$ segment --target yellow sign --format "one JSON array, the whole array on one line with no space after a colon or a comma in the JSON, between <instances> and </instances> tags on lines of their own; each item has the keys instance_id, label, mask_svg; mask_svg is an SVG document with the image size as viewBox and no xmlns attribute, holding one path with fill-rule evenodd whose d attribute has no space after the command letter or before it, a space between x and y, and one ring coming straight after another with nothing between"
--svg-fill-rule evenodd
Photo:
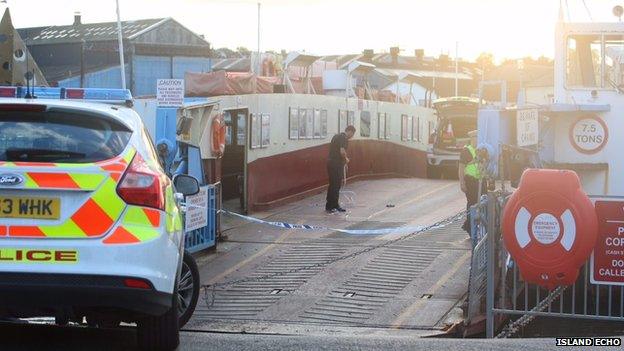
<instances>
[{"instance_id":1,"label":"yellow sign","mask_svg":"<svg viewBox=\"0 0 624 351\"><path fill-rule=\"evenodd\" d=\"M22 197L0 196L0 218L18 218L41 219L59 219L60 215L60 198L54 198Z\"/></svg>"},{"instance_id":2,"label":"yellow sign","mask_svg":"<svg viewBox=\"0 0 624 351\"><path fill-rule=\"evenodd\" d=\"M0 248L0 265L7 263L36 263L59 264L74 264L78 262L78 251L74 250L40 249L26 249L4 248Z\"/></svg>"}]
</instances>

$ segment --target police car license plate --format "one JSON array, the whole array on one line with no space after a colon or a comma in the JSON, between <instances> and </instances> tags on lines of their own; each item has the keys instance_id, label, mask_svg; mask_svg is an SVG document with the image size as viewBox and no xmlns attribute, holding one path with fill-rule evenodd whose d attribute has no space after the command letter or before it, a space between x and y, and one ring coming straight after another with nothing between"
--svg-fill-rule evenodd
<instances>
[{"instance_id":1,"label":"police car license plate","mask_svg":"<svg viewBox=\"0 0 624 351\"><path fill-rule=\"evenodd\" d=\"M0 195L0 218L18 218L41 219L58 219L60 216L60 198L54 198L26 197L2 196Z\"/></svg>"}]
</instances>

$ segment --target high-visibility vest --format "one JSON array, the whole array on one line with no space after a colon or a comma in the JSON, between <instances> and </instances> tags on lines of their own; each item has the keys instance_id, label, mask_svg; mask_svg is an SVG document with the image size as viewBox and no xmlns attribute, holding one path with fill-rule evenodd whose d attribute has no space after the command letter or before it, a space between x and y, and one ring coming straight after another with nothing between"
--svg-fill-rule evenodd
<instances>
[{"instance_id":1,"label":"high-visibility vest","mask_svg":"<svg viewBox=\"0 0 624 351\"><path fill-rule=\"evenodd\" d=\"M478 163L476 157L476 150L473 146L469 144L470 145L466 145L466 147L472 156L472 160L467 164L466 163L464 174L472 177L476 179L480 179L481 175L479 170Z\"/></svg>"}]
</instances>

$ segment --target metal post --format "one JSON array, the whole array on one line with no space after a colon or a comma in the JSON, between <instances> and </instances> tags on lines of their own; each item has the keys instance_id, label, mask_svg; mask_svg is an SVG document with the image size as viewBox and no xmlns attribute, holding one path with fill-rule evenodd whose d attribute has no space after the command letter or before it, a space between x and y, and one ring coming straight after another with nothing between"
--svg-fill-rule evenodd
<instances>
[{"instance_id":1,"label":"metal post","mask_svg":"<svg viewBox=\"0 0 624 351\"><path fill-rule=\"evenodd\" d=\"M487 198L487 260L487 283L486 306L486 338L494 338L494 315L493 311L494 305L494 294L495 286L494 282L495 278L495 245L497 237L495 232L496 224L495 202L496 198L492 192L489 192Z\"/></svg>"},{"instance_id":2,"label":"metal post","mask_svg":"<svg viewBox=\"0 0 624 351\"><path fill-rule=\"evenodd\" d=\"M122 25L121 24L120 15L119 0L116 0L117 23L118 31L118 43L119 47L120 65L121 77L122 89L126 89L125 72L124 52L123 47Z\"/></svg>"},{"instance_id":3,"label":"metal post","mask_svg":"<svg viewBox=\"0 0 624 351\"><path fill-rule=\"evenodd\" d=\"M84 88L85 86L85 57L84 53L85 49L85 42L84 37L81 41L80 52L80 88Z\"/></svg>"}]
</instances>

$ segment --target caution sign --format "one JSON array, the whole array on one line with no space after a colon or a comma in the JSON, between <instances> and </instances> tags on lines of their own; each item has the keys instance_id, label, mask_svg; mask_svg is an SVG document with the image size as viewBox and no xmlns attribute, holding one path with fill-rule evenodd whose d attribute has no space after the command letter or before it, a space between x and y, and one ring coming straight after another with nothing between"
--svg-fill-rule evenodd
<instances>
[{"instance_id":1,"label":"caution sign","mask_svg":"<svg viewBox=\"0 0 624 351\"><path fill-rule=\"evenodd\" d=\"M600 117L589 115L591 116L580 117L571 127L569 136L570 138L570 142L577 151L584 154L594 154L603 149L608 140L608 129L606 124Z\"/></svg>"},{"instance_id":2,"label":"caution sign","mask_svg":"<svg viewBox=\"0 0 624 351\"><path fill-rule=\"evenodd\" d=\"M598 226L599 230L597 243L591 258L591 283L596 284L607 284L624 285L624 199L605 199L595 201L595 207L598 219Z\"/></svg>"},{"instance_id":3,"label":"caution sign","mask_svg":"<svg viewBox=\"0 0 624 351\"><path fill-rule=\"evenodd\" d=\"M525 146L535 145L538 144L538 109L529 109L527 110L518 110L517 113L516 123L517 145L522 147Z\"/></svg>"},{"instance_id":4,"label":"caution sign","mask_svg":"<svg viewBox=\"0 0 624 351\"><path fill-rule=\"evenodd\" d=\"M185 233L207 226L208 222L208 187L200 187L200 191L194 195L186 197Z\"/></svg>"},{"instance_id":5,"label":"caution sign","mask_svg":"<svg viewBox=\"0 0 624 351\"><path fill-rule=\"evenodd\" d=\"M184 79L158 79L157 84L157 107L179 107L183 105L184 101Z\"/></svg>"}]
</instances>

